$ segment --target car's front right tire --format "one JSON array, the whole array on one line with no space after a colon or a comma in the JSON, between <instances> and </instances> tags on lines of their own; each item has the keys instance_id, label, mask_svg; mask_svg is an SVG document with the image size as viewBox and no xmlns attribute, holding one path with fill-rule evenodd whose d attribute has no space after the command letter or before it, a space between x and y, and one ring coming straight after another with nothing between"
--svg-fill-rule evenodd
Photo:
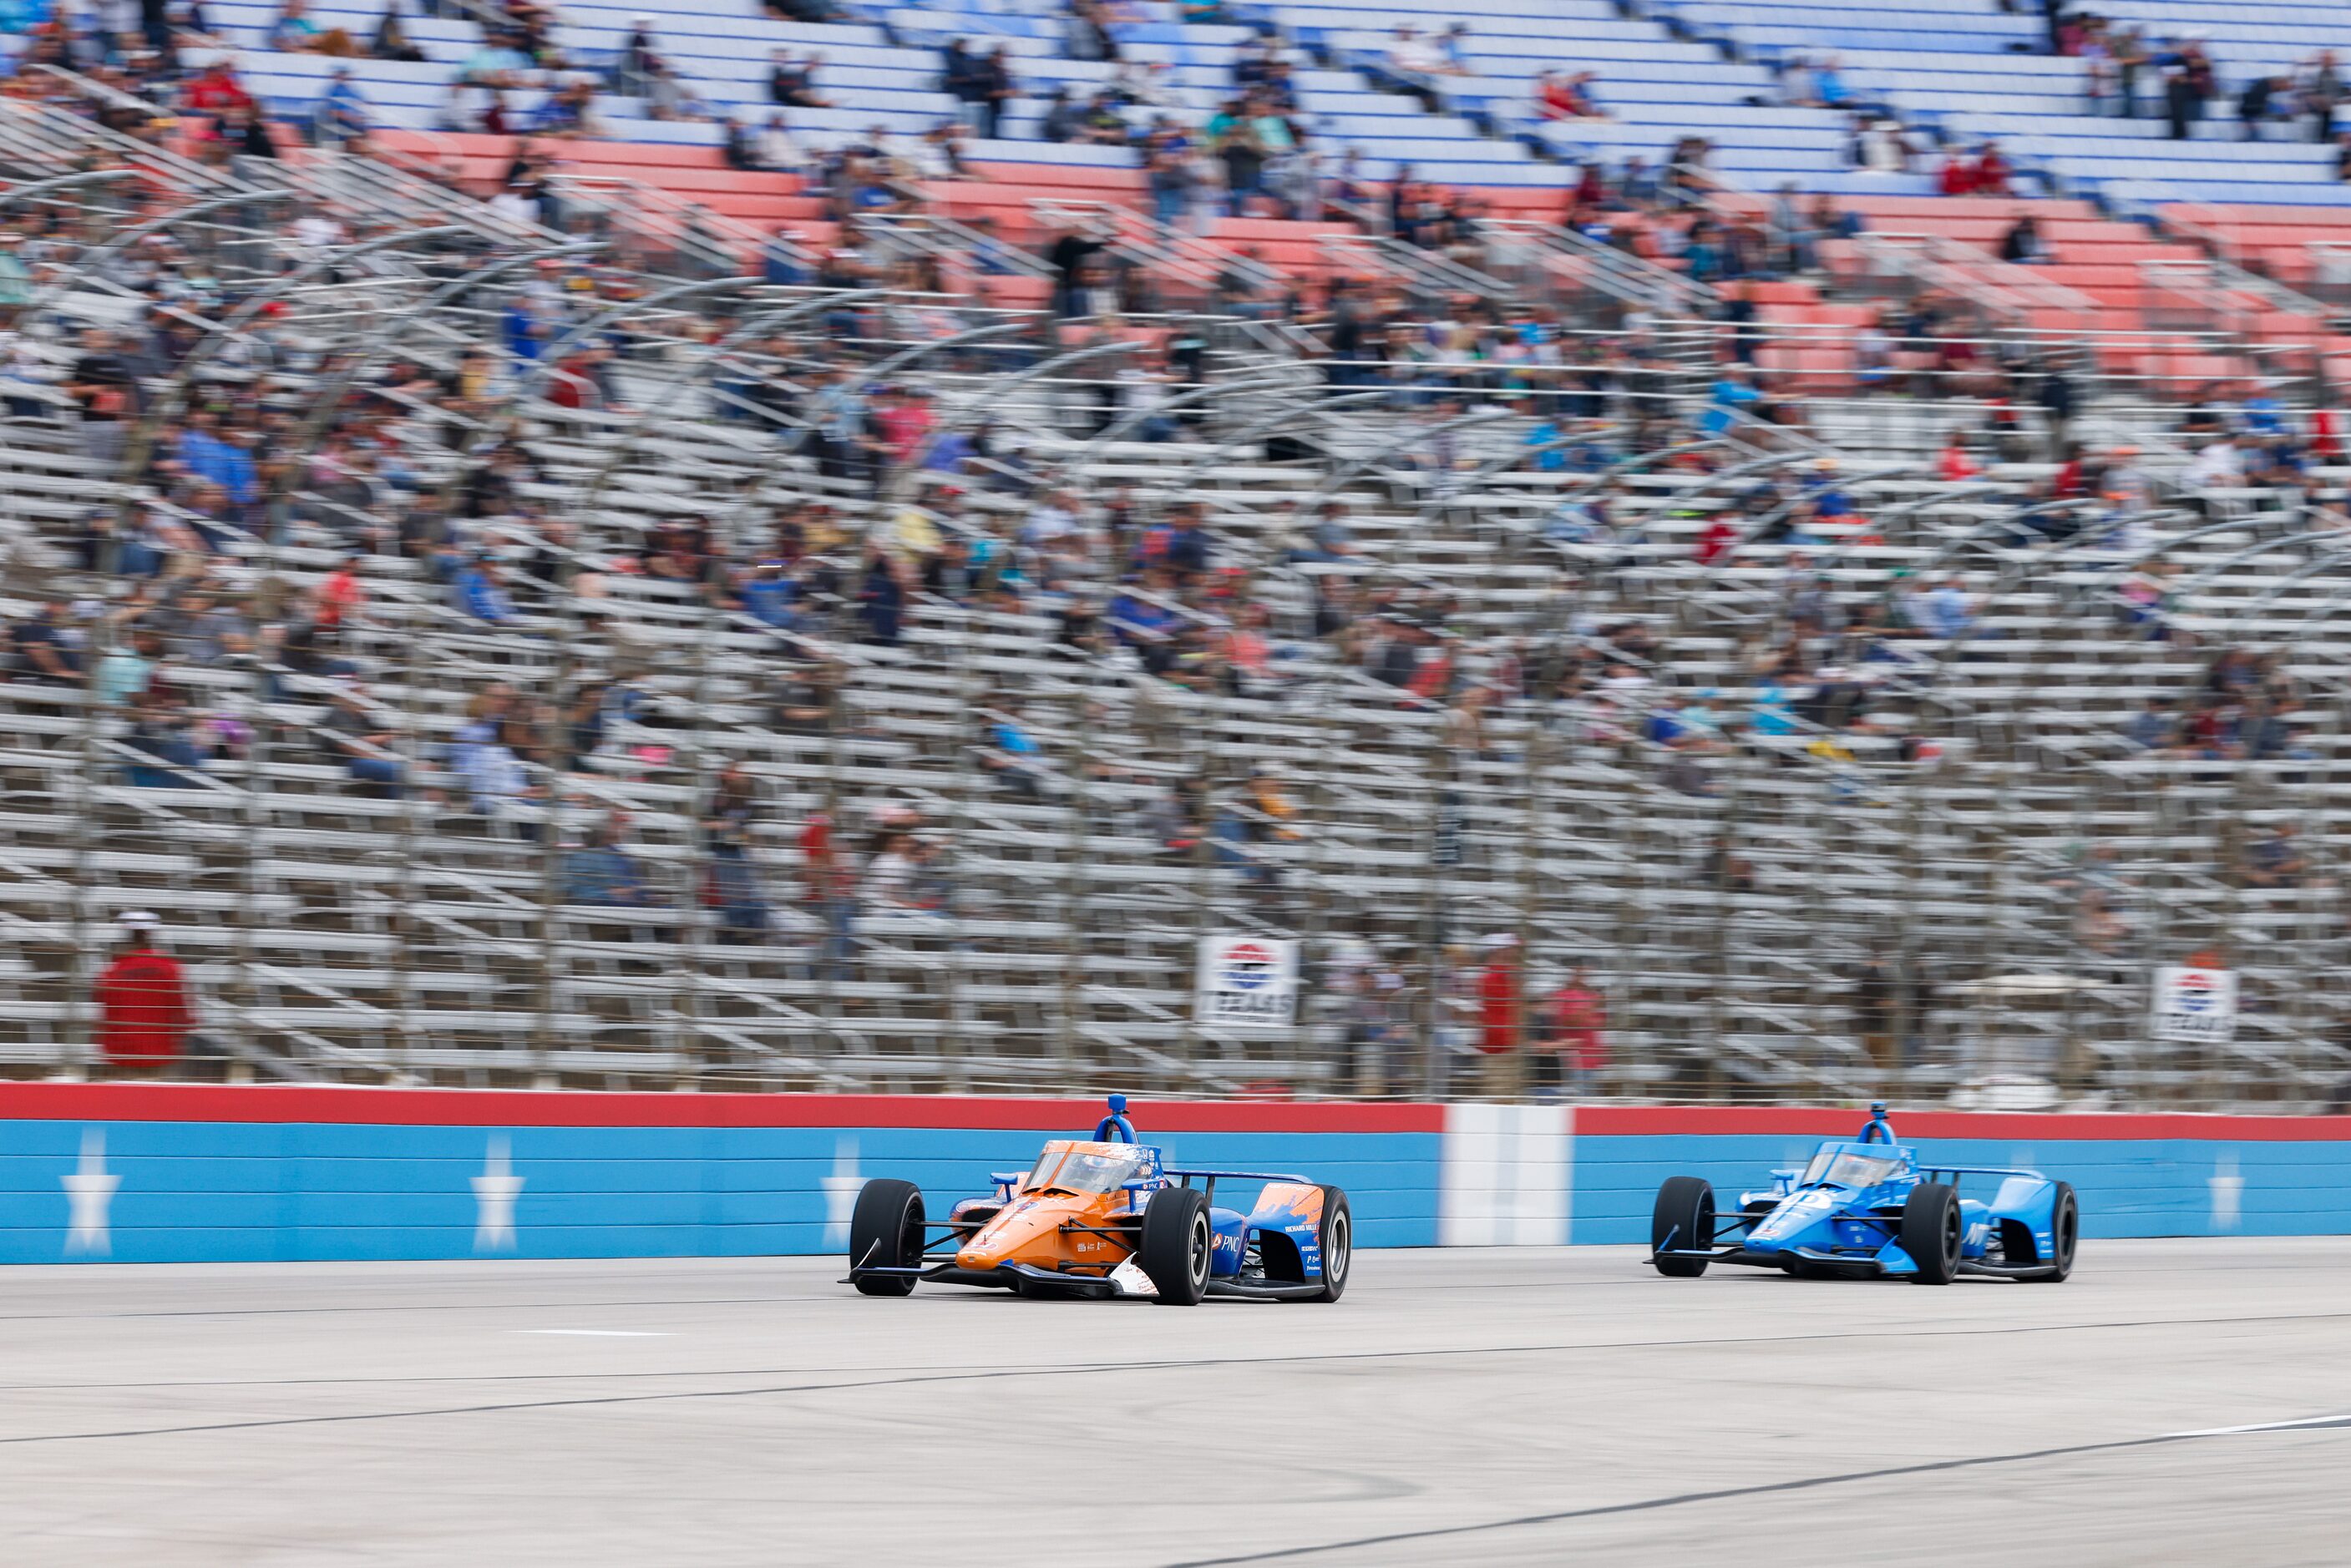
<instances>
[{"instance_id":1,"label":"car's front right tire","mask_svg":"<svg viewBox=\"0 0 2351 1568\"><path fill-rule=\"evenodd\" d=\"M1653 1263L1659 1272L1668 1277L1693 1278L1704 1274L1710 1259L1653 1256L1669 1246L1677 1250L1711 1250L1714 1236L1715 1207L1711 1185L1700 1178L1672 1177L1661 1185L1653 1209L1652 1233Z\"/></svg>"},{"instance_id":2,"label":"car's front right tire","mask_svg":"<svg viewBox=\"0 0 2351 1568\"><path fill-rule=\"evenodd\" d=\"M920 1189L911 1183L893 1179L877 1179L867 1181L859 1191L851 1220L849 1258L852 1271L867 1267L911 1267L918 1264L923 1257L925 1213ZM904 1297L913 1292L916 1282L912 1277L853 1275L855 1287L862 1294Z\"/></svg>"},{"instance_id":3,"label":"car's front right tire","mask_svg":"<svg viewBox=\"0 0 2351 1568\"><path fill-rule=\"evenodd\" d=\"M1158 1304L1196 1305L1205 1296L1214 1247L1213 1229L1206 1197L1200 1189L1170 1186L1152 1194L1145 1210L1135 1256L1136 1264L1152 1282Z\"/></svg>"}]
</instances>

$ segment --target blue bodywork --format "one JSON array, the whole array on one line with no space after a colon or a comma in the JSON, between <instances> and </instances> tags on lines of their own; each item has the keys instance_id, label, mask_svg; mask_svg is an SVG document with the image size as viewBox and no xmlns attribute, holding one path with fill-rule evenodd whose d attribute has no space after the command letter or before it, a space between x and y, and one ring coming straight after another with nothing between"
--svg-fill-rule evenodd
<instances>
[{"instance_id":1,"label":"blue bodywork","mask_svg":"<svg viewBox=\"0 0 2351 1568\"><path fill-rule=\"evenodd\" d=\"M1900 1240L1906 1205L1915 1190L1929 1181L1948 1186L1957 1194L1961 1230L1957 1273L2012 1278L2063 1278L2070 1267L2077 1217L2069 1188L2041 1172L2025 1168L1938 1165L1921 1161L1915 1147L1896 1142L1881 1104L1855 1139L1823 1141L1807 1166L1772 1171L1771 1187L1741 1193L1737 1212L1714 1212L1710 1235L1660 1237L1651 1257L1778 1267L1792 1272L1896 1277L1918 1276L1920 1263L1905 1251ZM2067 1234L2058 1235L2061 1192L2066 1209Z\"/></svg>"}]
</instances>

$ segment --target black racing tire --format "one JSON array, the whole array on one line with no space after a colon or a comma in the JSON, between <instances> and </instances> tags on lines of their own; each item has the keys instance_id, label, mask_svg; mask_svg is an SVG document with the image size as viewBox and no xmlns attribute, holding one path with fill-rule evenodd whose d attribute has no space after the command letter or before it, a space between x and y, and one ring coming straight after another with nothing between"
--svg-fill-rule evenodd
<instances>
[{"instance_id":1,"label":"black racing tire","mask_svg":"<svg viewBox=\"0 0 2351 1568\"><path fill-rule=\"evenodd\" d=\"M1153 1193L1146 1207L1135 1255L1136 1264L1153 1282L1158 1305L1197 1305L1206 1294L1214 1245L1213 1229L1205 1193L1196 1189L1172 1186Z\"/></svg>"},{"instance_id":2,"label":"black racing tire","mask_svg":"<svg viewBox=\"0 0 2351 1568\"><path fill-rule=\"evenodd\" d=\"M1669 1243L1677 1248L1710 1248L1713 1242L1715 1216L1714 1196L1709 1183L1701 1179L1685 1176L1669 1178L1661 1185L1653 1209L1652 1230L1653 1255ZM1677 1278L1696 1278L1707 1272L1709 1258L1659 1258L1653 1261L1661 1275Z\"/></svg>"},{"instance_id":3,"label":"black racing tire","mask_svg":"<svg viewBox=\"0 0 2351 1568\"><path fill-rule=\"evenodd\" d=\"M925 1212L920 1189L910 1182L891 1179L874 1179L864 1183L859 1193L851 1220L849 1258L852 1269L868 1266L907 1267L918 1265L923 1256ZM901 1297L912 1294L917 1282L912 1277L856 1277L855 1289L866 1295Z\"/></svg>"},{"instance_id":4,"label":"black racing tire","mask_svg":"<svg viewBox=\"0 0 2351 1568\"><path fill-rule=\"evenodd\" d=\"M2068 1182L2059 1181L2054 1184L2052 1232L2053 1241L2051 1256L2044 1261L2051 1265L2049 1272L2027 1277L2027 1282L2063 1282L2069 1277L2074 1263L2079 1240L2079 1209L2076 1194Z\"/></svg>"},{"instance_id":5,"label":"black racing tire","mask_svg":"<svg viewBox=\"0 0 2351 1568\"><path fill-rule=\"evenodd\" d=\"M1318 1294L1301 1299L1322 1303L1337 1302L1343 1293L1352 1266L1353 1244L1352 1211L1344 1189L1334 1186L1322 1187L1322 1217L1317 1240L1322 1262L1322 1290Z\"/></svg>"},{"instance_id":6,"label":"black racing tire","mask_svg":"<svg viewBox=\"0 0 2351 1568\"><path fill-rule=\"evenodd\" d=\"M1898 1239L1903 1250L1917 1265L1911 1282L1928 1285L1948 1285L1958 1274L1964 1233L1964 1223L1956 1189L1941 1183L1923 1183L1913 1189L1905 1203Z\"/></svg>"}]
</instances>

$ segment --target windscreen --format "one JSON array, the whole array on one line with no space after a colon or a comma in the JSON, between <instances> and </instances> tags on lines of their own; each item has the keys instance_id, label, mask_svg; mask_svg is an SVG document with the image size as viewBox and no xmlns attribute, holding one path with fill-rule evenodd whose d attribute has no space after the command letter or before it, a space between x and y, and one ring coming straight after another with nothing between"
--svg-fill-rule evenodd
<instances>
[{"instance_id":1,"label":"windscreen","mask_svg":"<svg viewBox=\"0 0 2351 1568\"><path fill-rule=\"evenodd\" d=\"M1047 1149L1024 1183L1024 1190L1055 1189L1081 1194L1100 1194L1117 1190L1124 1182L1137 1179L1143 1162L1139 1148L1106 1154L1086 1150Z\"/></svg>"},{"instance_id":2,"label":"windscreen","mask_svg":"<svg viewBox=\"0 0 2351 1568\"><path fill-rule=\"evenodd\" d=\"M1857 1189L1873 1186L1887 1179L1902 1169L1899 1160L1842 1151L1824 1149L1815 1156L1802 1179L1804 1185L1825 1183Z\"/></svg>"}]
</instances>

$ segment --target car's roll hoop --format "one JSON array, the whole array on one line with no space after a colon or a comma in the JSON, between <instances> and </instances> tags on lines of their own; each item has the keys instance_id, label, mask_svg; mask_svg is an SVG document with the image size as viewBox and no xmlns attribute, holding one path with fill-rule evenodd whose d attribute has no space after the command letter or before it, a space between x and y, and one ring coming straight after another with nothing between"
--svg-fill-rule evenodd
<instances>
[{"instance_id":1,"label":"car's roll hoop","mask_svg":"<svg viewBox=\"0 0 2351 1568\"><path fill-rule=\"evenodd\" d=\"M1093 1141L1134 1144L1139 1141L1135 1129L1125 1114L1128 1104L1127 1096L1122 1094L1112 1094L1107 1100L1110 1113L1098 1122L1093 1134Z\"/></svg>"}]
</instances>

